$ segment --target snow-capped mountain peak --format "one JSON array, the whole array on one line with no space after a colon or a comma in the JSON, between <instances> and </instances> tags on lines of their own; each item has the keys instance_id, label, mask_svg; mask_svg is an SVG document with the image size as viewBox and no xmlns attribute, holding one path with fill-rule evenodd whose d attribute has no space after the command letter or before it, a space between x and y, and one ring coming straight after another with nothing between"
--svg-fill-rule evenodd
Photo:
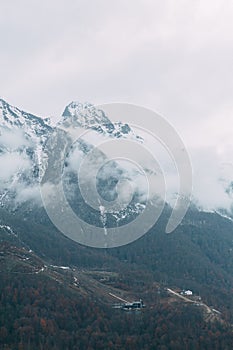
<instances>
[{"instance_id":1,"label":"snow-capped mountain peak","mask_svg":"<svg viewBox=\"0 0 233 350\"><path fill-rule=\"evenodd\" d=\"M91 129L99 133L107 136L111 136L117 138L128 136L139 139L134 133L128 124L123 124L121 121L113 123L106 115L103 110L99 109L92 104L88 102L82 103L73 101L66 107L62 115L63 119L57 125L62 124L69 125L71 122L73 126L77 126L86 129Z\"/></svg>"},{"instance_id":2,"label":"snow-capped mountain peak","mask_svg":"<svg viewBox=\"0 0 233 350\"><path fill-rule=\"evenodd\" d=\"M66 107L63 113L63 117L64 119L68 118L72 118L78 122L82 127L87 127L85 128L96 126L100 124L112 124L110 120L108 118L104 113L104 112L96 108L95 107L95 106L90 103L86 102L85 103L77 102L73 101Z\"/></svg>"},{"instance_id":3,"label":"snow-capped mountain peak","mask_svg":"<svg viewBox=\"0 0 233 350\"><path fill-rule=\"evenodd\" d=\"M0 127L9 129L16 128L21 129L24 133L24 134L28 135L34 139L38 136L42 136L46 133L51 129L50 127L43 119L29 113L23 111L9 104L5 100L0 99Z\"/></svg>"}]
</instances>

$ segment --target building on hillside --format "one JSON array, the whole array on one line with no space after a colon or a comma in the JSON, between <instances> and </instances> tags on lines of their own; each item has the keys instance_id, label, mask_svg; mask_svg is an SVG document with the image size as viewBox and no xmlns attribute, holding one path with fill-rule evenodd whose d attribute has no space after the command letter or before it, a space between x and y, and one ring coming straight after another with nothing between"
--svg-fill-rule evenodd
<instances>
[{"instance_id":1,"label":"building on hillside","mask_svg":"<svg viewBox=\"0 0 233 350\"><path fill-rule=\"evenodd\" d=\"M190 290L184 290L180 292L181 295L190 296L194 295L192 294L194 293Z\"/></svg>"},{"instance_id":2,"label":"building on hillside","mask_svg":"<svg viewBox=\"0 0 233 350\"><path fill-rule=\"evenodd\" d=\"M131 303L126 303L122 305L122 309L125 310L132 310L135 309L133 310L137 309L136 310L144 308L145 306L142 300L140 299L139 301L135 301Z\"/></svg>"}]
</instances>

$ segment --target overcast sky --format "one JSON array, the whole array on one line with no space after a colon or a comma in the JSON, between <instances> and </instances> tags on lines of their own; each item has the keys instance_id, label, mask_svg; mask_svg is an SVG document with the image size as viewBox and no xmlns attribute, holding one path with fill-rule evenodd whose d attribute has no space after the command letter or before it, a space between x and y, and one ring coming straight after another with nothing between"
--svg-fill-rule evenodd
<instances>
[{"instance_id":1,"label":"overcast sky","mask_svg":"<svg viewBox=\"0 0 233 350\"><path fill-rule=\"evenodd\" d=\"M213 158L218 157L224 161L230 162L233 149L232 133L233 123L233 2L229 0L207 0L203 1L193 0L126 0L94 0L90 1L74 0L0 0L0 91L1 97L20 108L40 116L60 115L67 104L72 100L89 101L95 104L120 101L134 103L154 109L163 115L174 125L189 148L211 150Z\"/></svg>"}]
</instances>

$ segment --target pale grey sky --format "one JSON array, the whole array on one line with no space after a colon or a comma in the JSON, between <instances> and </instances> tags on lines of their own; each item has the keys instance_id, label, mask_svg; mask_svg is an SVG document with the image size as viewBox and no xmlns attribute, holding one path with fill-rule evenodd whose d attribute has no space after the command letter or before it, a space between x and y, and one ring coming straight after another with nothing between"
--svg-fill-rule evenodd
<instances>
[{"instance_id":1,"label":"pale grey sky","mask_svg":"<svg viewBox=\"0 0 233 350\"><path fill-rule=\"evenodd\" d=\"M72 100L89 101L95 104L100 104L117 101L135 103L155 110L167 118L175 127L190 150L196 149L194 160L198 161L197 154L202 154L207 158L217 161L231 162L233 149L233 8L233 2L229 0L172 0L117 0L94 0L90 1L78 0L0 0L0 95L10 103L40 116L60 115L67 104Z\"/></svg>"},{"instance_id":2,"label":"pale grey sky","mask_svg":"<svg viewBox=\"0 0 233 350\"><path fill-rule=\"evenodd\" d=\"M0 50L1 96L13 104L39 115L56 115L61 113L65 105L72 100L89 101L95 103L103 103L113 101L123 101L136 103L155 109L166 117L181 131L186 125L195 124L195 130L208 129L208 123L211 118L211 132L220 132L218 123L233 122L232 114L233 108L233 3L229 0L184 1L130 0L126 1L100 0L87 1L73 0L54 0L46 1L32 0L0 0ZM227 133L228 128L222 132Z\"/></svg>"}]
</instances>

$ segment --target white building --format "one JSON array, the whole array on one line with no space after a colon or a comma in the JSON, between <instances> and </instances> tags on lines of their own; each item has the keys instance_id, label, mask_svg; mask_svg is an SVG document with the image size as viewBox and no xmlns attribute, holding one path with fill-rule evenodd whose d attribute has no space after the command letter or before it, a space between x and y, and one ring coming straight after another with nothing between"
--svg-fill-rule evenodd
<instances>
[{"instance_id":1,"label":"white building","mask_svg":"<svg viewBox=\"0 0 233 350\"><path fill-rule=\"evenodd\" d=\"M193 295L193 292L190 290L184 290L179 293L182 295L190 296Z\"/></svg>"},{"instance_id":2,"label":"white building","mask_svg":"<svg viewBox=\"0 0 233 350\"><path fill-rule=\"evenodd\" d=\"M190 296L194 293L190 290L185 290L184 293L185 295Z\"/></svg>"}]
</instances>

